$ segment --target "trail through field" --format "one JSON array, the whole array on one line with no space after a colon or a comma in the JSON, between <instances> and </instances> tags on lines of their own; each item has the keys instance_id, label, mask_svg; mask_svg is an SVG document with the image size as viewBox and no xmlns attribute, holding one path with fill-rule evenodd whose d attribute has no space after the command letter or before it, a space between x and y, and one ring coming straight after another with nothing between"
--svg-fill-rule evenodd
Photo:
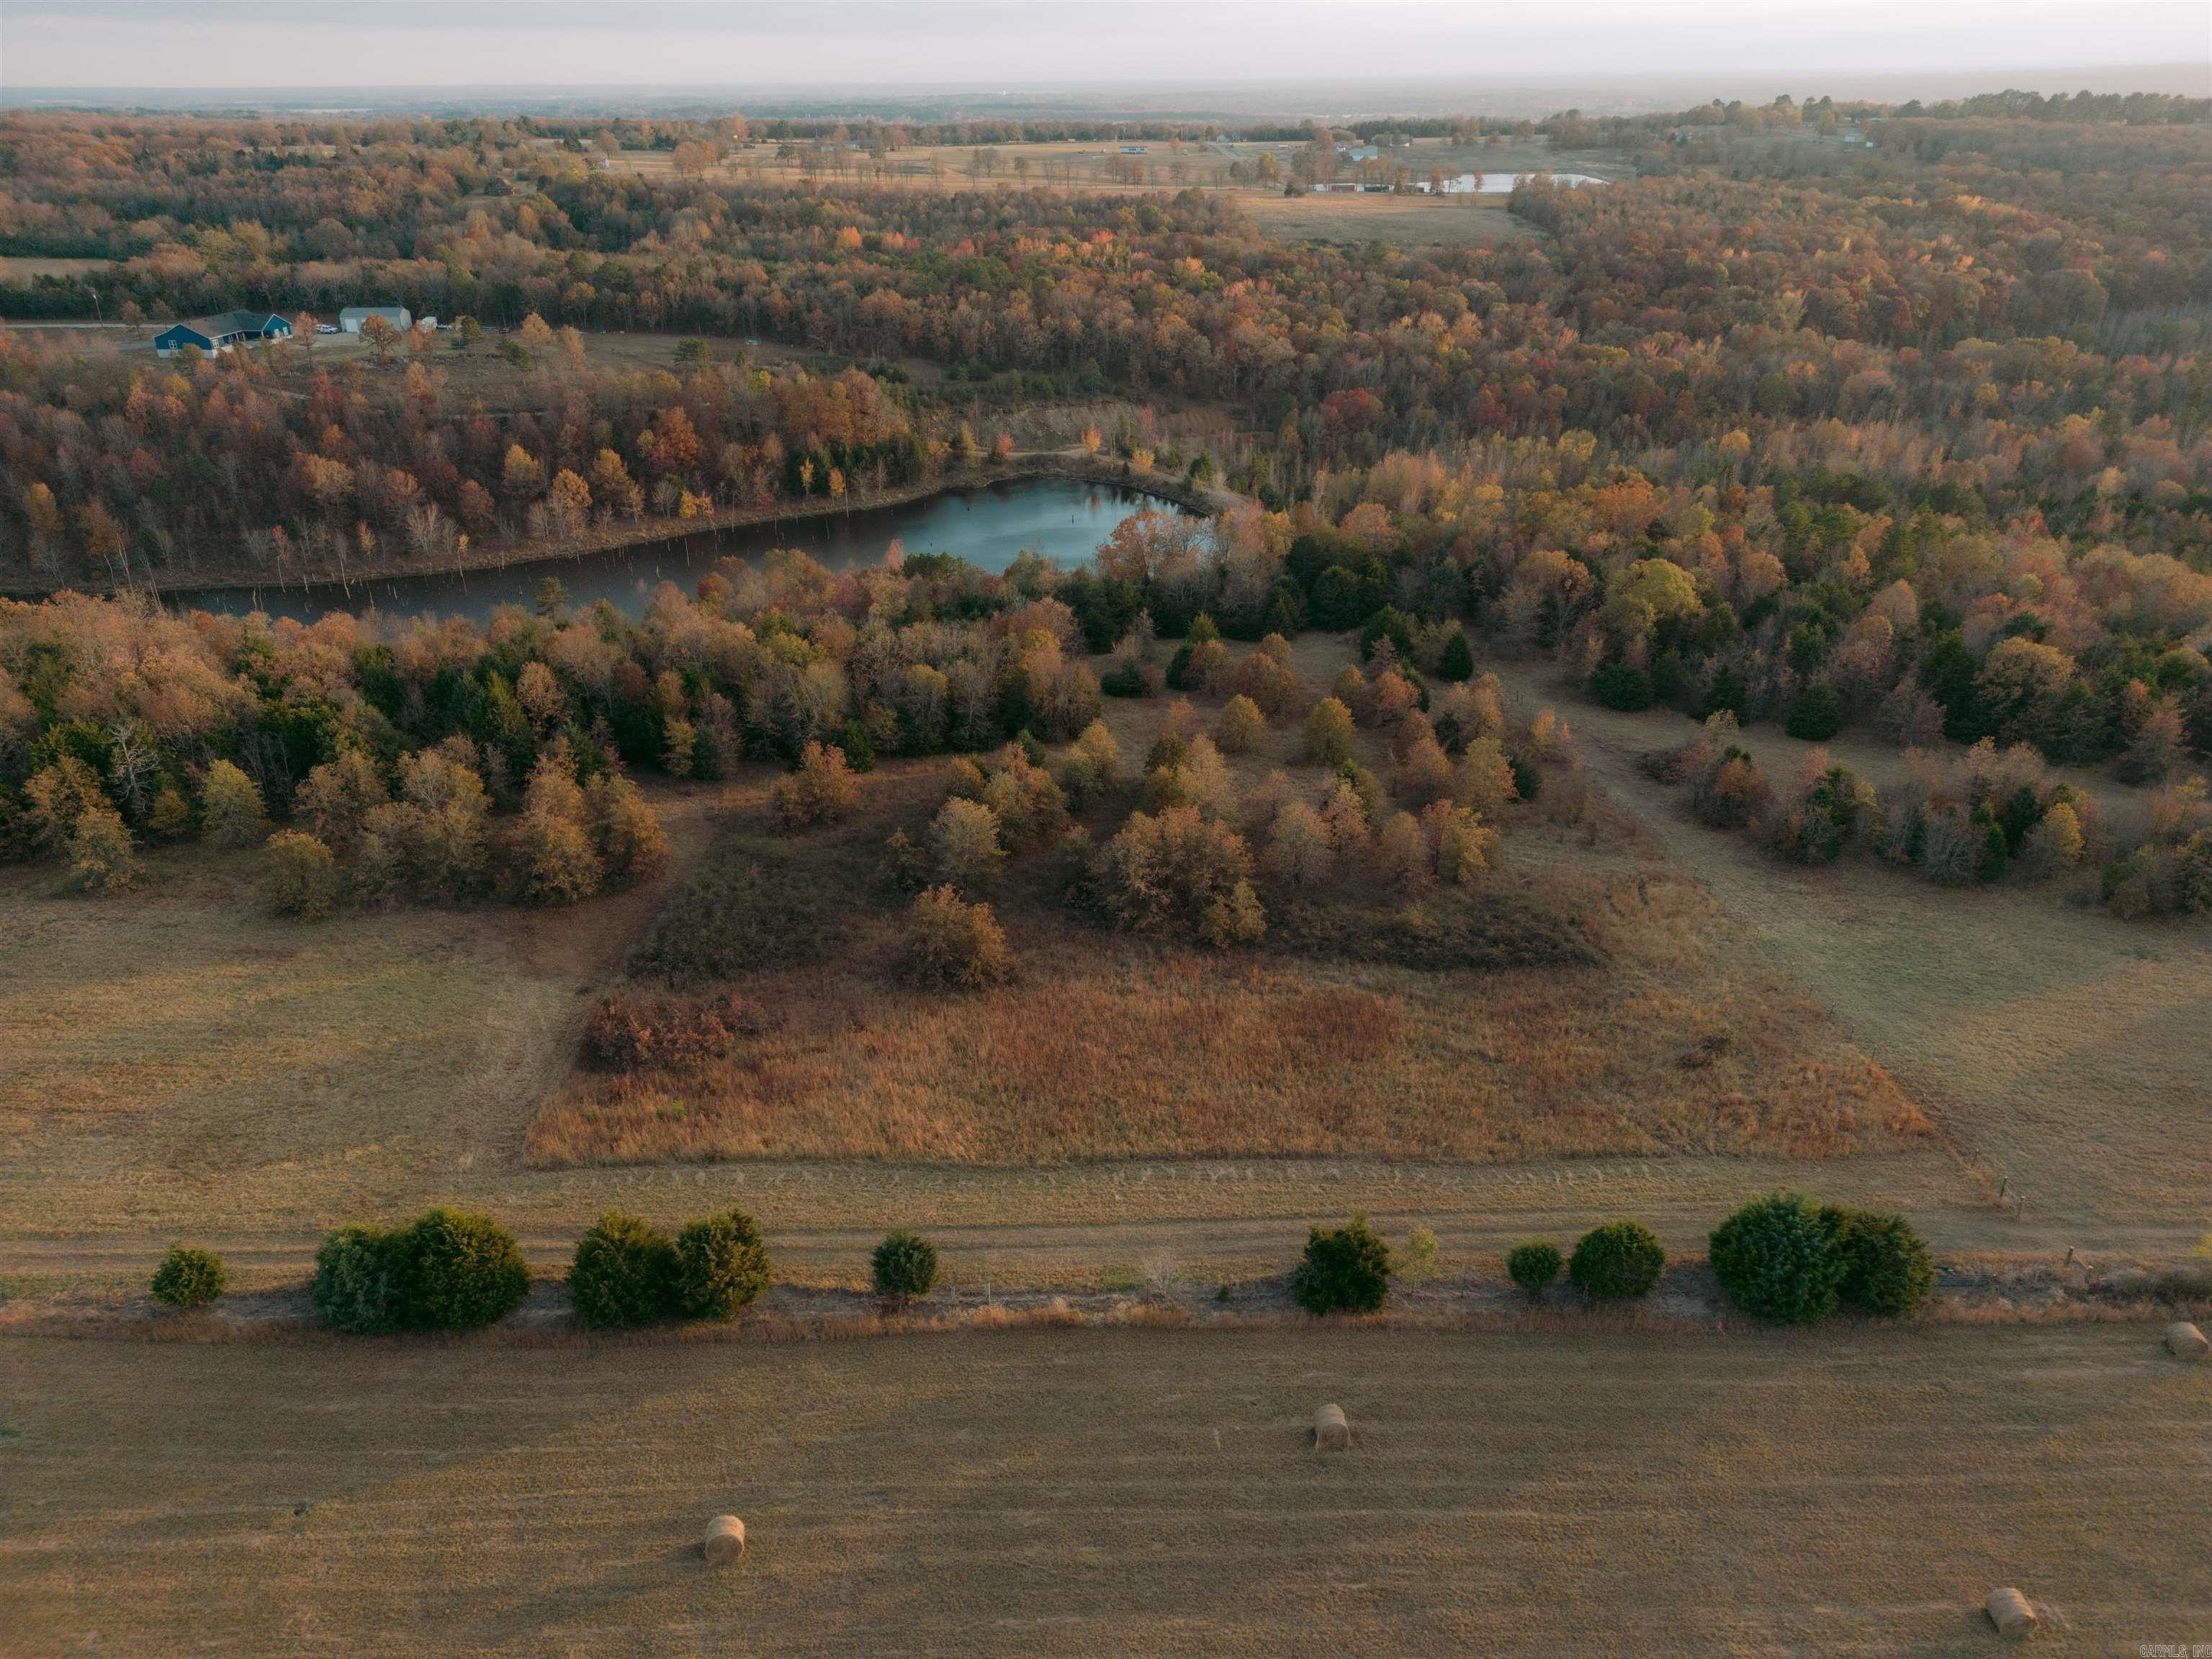
<instances>
[{"instance_id":1,"label":"trail through field","mask_svg":"<svg viewBox=\"0 0 2212 1659\"><path fill-rule=\"evenodd\" d=\"M1675 866L1706 884L1732 919L1936 1117L1981 1180L2026 1205L2025 1227L2050 1238L2187 1242L2212 1229L2212 939L2200 923L2123 921L2043 886L1943 890L1908 872L1860 861L1810 870L1783 863L1746 837L1708 830L1688 817L1686 793L1647 779L1635 764L1641 752L1686 741L1694 728L1672 714L1620 714L1560 696L1548 670L1507 667L1500 676L1528 702L1559 702L1576 726L1593 776L1651 831ZM1761 726L1743 739L1770 777L1786 778L1812 746ZM1833 744L1834 756L1881 784L1905 772L1902 753L1867 744ZM2124 813L2138 811L2140 793L2095 777L2088 786Z\"/></svg>"},{"instance_id":2,"label":"trail through field","mask_svg":"<svg viewBox=\"0 0 2212 1659\"><path fill-rule=\"evenodd\" d=\"M2169 1224L2083 1222L2030 1208L2024 1218L1986 1201L1948 1154L1933 1148L1905 1156L1798 1163L1745 1158L1595 1159L1477 1168L1345 1161L1188 1161L1012 1170L837 1164L737 1164L527 1176L452 1192L452 1202L493 1206L513 1222L534 1273L550 1279L565 1274L578 1234L599 1207L623 1207L665 1222L735 1205L760 1218L781 1279L803 1285L854 1286L865 1282L869 1252L890 1224L918 1226L938 1245L950 1281L970 1286L1082 1287L1158 1269L1200 1283L1271 1274L1295 1258L1310 1223L1360 1212L1401 1242L1416 1224L1433 1232L1446 1271L1466 1272L1531 1237L1568 1243L1597 1222L1626 1213L1649 1224L1674 1253L1701 1254L1717 1218L1748 1197L1779 1188L1809 1189L1831 1200L1908 1212L1938 1255L2061 1258L2070 1248L2082 1273L2117 1258L2162 1258L2183 1253L2194 1236ZM25 1295L143 1286L170 1235L136 1231L99 1237L0 1238L0 1288ZM191 1234L222 1255L240 1290L275 1289L310 1275L319 1231Z\"/></svg>"}]
</instances>

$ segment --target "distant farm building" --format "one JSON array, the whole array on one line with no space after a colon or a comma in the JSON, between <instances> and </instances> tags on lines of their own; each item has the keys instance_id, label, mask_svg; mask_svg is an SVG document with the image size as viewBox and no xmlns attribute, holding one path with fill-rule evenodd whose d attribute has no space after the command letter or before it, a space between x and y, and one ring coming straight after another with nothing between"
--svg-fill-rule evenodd
<instances>
[{"instance_id":1,"label":"distant farm building","mask_svg":"<svg viewBox=\"0 0 2212 1659\"><path fill-rule=\"evenodd\" d=\"M1414 181L1413 188L1421 193L1439 193L1446 195L1507 195L1521 184L1540 177L1550 179L1553 185L1565 189L1607 183L1605 179L1591 175L1571 173L1540 173L1526 172L1489 173L1466 172L1442 179L1440 191L1434 191L1429 180Z\"/></svg>"},{"instance_id":2,"label":"distant farm building","mask_svg":"<svg viewBox=\"0 0 2212 1659\"><path fill-rule=\"evenodd\" d=\"M358 333L369 318L380 318L396 330L404 331L413 325L413 316L406 307L397 306L381 307L349 307L341 310L338 319L341 331L349 333Z\"/></svg>"},{"instance_id":3,"label":"distant farm building","mask_svg":"<svg viewBox=\"0 0 2212 1659\"><path fill-rule=\"evenodd\" d=\"M157 355L168 357L186 346L192 346L212 355L258 340L288 338L294 333L291 323L278 314L244 311L234 311L175 324L155 337L153 343Z\"/></svg>"}]
</instances>

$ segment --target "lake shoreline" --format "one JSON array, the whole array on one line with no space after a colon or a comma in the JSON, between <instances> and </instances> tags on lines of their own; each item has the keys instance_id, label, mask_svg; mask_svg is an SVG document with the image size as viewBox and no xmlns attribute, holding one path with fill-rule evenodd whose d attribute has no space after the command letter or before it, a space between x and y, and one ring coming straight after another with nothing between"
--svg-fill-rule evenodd
<instances>
[{"instance_id":1,"label":"lake shoreline","mask_svg":"<svg viewBox=\"0 0 2212 1659\"><path fill-rule=\"evenodd\" d=\"M504 544L473 546L465 554L434 561L384 559L337 571L289 572L277 577L220 569L198 573L167 572L125 590L64 580L40 586L0 580L0 599L33 604L70 592L113 597L125 591L149 595L269 592L278 595L314 589L427 577L537 568L556 578L562 567L628 549L792 520L813 520L891 507L1029 480L1060 478L1130 490L1202 515L1221 511L1240 500L1232 493L1158 475L1137 476L1125 463L1070 452L1018 453L1004 465L948 473L934 480L832 501L817 498L765 509L733 507L690 520L644 517L621 529L590 534L553 550Z\"/></svg>"}]
</instances>

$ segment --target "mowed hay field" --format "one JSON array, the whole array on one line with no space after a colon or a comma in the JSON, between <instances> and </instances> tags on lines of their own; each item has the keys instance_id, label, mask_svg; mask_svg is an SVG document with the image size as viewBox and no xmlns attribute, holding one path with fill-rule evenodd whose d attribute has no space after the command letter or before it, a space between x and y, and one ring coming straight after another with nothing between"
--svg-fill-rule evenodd
<instances>
[{"instance_id":1,"label":"mowed hay field","mask_svg":"<svg viewBox=\"0 0 2212 1659\"><path fill-rule=\"evenodd\" d=\"M1978 1607L1992 1586L2015 1583L2045 1610L2039 1653L2107 1655L2212 1631L2203 1544L2212 1522L2212 1370L2166 1361L2143 1326L1837 1328L1801 1334L1517 1332L1045 1330L834 1344L580 1345L10 1343L0 1394L0 1626L9 1653L581 1654L1972 1654L2002 1650ZM709 1571L696 1550L707 1519L726 1510L745 1519L751 1550L742 1565ZM1306 1433L1322 1401L1346 1408L1352 1449L1316 1455Z\"/></svg>"},{"instance_id":2,"label":"mowed hay field","mask_svg":"<svg viewBox=\"0 0 2212 1659\"><path fill-rule=\"evenodd\" d=\"M1076 918L1060 897L1051 848L1019 852L993 896L1020 967L1016 984L977 994L909 991L898 981L900 894L882 875L895 829L920 843L951 780L949 762L890 762L860 781L861 807L845 823L787 836L775 830L764 776L740 781L723 794L723 834L690 889L672 897L641 964L643 993L670 955L725 954L732 969L694 993L736 999L744 1038L727 1057L677 1069L580 1073L532 1122L529 1155L542 1167L698 1157L870 1158L1013 1164L1100 1158L1358 1155L1489 1161L1537 1157L1723 1152L1805 1158L1905 1150L1927 1136L1929 1122L1880 1066L1830 1030L1817 1005L1775 975L1743 970L1744 949L1717 908L1694 887L1528 805L1506 808L1504 868L1476 895L1376 893L1314 913L1279 904L1262 947L1224 955L1167 938L1115 935ZM1297 764L1298 730L1286 720L1232 769L1244 788L1283 768L1295 793L1316 799L1328 773ZM1416 949L1376 928L1417 901L1453 942L1440 956L1480 967L1407 966ZM1127 775L1136 775L1166 712L1160 699L1106 705ZM1131 786L1092 805L1083 820L1102 846L1139 800ZM1387 780L1389 757L1368 732L1365 763ZM1201 724L1211 726L1221 700L1193 698Z\"/></svg>"},{"instance_id":3,"label":"mowed hay field","mask_svg":"<svg viewBox=\"0 0 2212 1659\"><path fill-rule=\"evenodd\" d=\"M1622 714L1566 701L1595 778L1646 827L1673 868L1699 884L1741 931L1755 957L1818 998L1841 1031L1879 1059L1968 1155L1982 1178L2027 1200L2026 1222L2060 1229L2067 1243L2134 1244L2158 1231L2183 1243L2212 1231L2212 930L2190 921L2124 921L2049 884L1950 890L1868 860L1811 871L1781 862L1747 838L1706 830L1690 817L1686 791L1654 784L1635 768L1639 752L1686 741L1692 726L1672 714ZM1770 778L1787 779L1811 747L1764 725L1747 732L1742 742ZM1865 740L1832 744L1832 756L1885 787L1906 767L1901 752ZM2144 794L2100 775L2074 775L2117 820L2139 819ZM1541 672L1508 672L1509 684L1530 701L1566 696Z\"/></svg>"},{"instance_id":4,"label":"mowed hay field","mask_svg":"<svg viewBox=\"0 0 2212 1659\"><path fill-rule=\"evenodd\" d=\"M477 1167L511 1164L531 1109L565 1073L589 988L608 971L662 896L653 885L563 911L400 909L305 926L266 915L252 856L185 848L151 855L146 890L95 900L62 894L52 868L16 866L0 873L0 1013L6 1060L0 1067L0 1215L8 1231L101 1231L177 1220L258 1231L295 1228L468 1183ZM706 839L711 790L657 788L653 797L671 842L666 884L679 882Z\"/></svg>"},{"instance_id":5,"label":"mowed hay field","mask_svg":"<svg viewBox=\"0 0 2212 1659\"><path fill-rule=\"evenodd\" d=\"M74 276L106 270L116 262L99 258L23 256L0 256L0 283L29 287L39 276Z\"/></svg>"},{"instance_id":6,"label":"mowed hay field","mask_svg":"<svg viewBox=\"0 0 2212 1659\"><path fill-rule=\"evenodd\" d=\"M1314 240L1354 246L1376 240L1396 246L1471 246L1539 234L1535 226L1508 211L1504 196L1477 198L1346 194L1308 194L1292 198L1277 194L1253 194L1240 204L1265 233L1285 241Z\"/></svg>"}]
</instances>

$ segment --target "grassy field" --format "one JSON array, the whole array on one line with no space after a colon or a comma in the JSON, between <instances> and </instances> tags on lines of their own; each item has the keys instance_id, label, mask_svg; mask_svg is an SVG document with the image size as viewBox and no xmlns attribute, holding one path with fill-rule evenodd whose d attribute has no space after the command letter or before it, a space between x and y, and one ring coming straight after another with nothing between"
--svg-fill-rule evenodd
<instances>
[{"instance_id":1,"label":"grassy field","mask_svg":"<svg viewBox=\"0 0 2212 1659\"><path fill-rule=\"evenodd\" d=\"M665 915L681 937L742 935L749 972L727 981L757 1032L729 1060L687 1070L582 1076L532 1125L532 1158L543 1165L703 1157L851 1157L1011 1164L1102 1158L1361 1155L1490 1161L1551 1156L1722 1152L1809 1158L1899 1149L1926 1132L1926 1120L1880 1068L1830 1032L1817 1006L1773 977L1741 972L1741 944L1703 894L1621 849L1593 850L1534 805L1507 811L1507 871L1472 901L1436 891L1419 901L1469 968L1422 969L1389 925L1407 896L1388 890L1276 915L1273 946L1226 956L1171 941L1109 934L1071 916L1055 890L1048 848L1019 856L994 896L1022 969L1014 986L969 996L910 991L896 983L900 896L879 876L894 828L921 842L947 786L948 763L891 763L861 782L862 810L836 828L787 836L774 830L761 777L725 792L722 835L691 891L672 899ZM1297 729L1285 726L1234 767L1243 787L1285 768L1300 793L1317 791L1323 774L1297 764ZM1163 702L1109 700L1105 711L1133 779L1163 721ZM1131 787L1092 806L1085 824L1103 844L1138 801ZM1320 684L1345 659L1342 645L1314 640L1304 672ZM761 873L742 906L723 896L747 868ZM1365 762L1387 778L1389 759L1370 732ZM1211 724L1221 700L1198 697L1200 721Z\"/></svg>"},{"instance_id":2,"label":"grassy field","mask_svg":"<svg viewBox=\"0 0 2212 1659\"><path fill-rule=\"evenodd\" d=\"M981 152L989 172L977 172L977 152L968 146L918 147L896 152L880 165L860 153L817 165L763 142L738 149L705 175L725 185L945 191L1037 188L1109 194L1140 194L1200 189L1231 196L1267 234L1288 240L1316 240L1354 244L1378 240L1395 245L1465 246L1539 234L1508 212L1503 195L1480 198L1340 195L1285 197L1283 185L1231 180L1228 168L1272 154L1286 179L1300 145L1288 143L1146 143L1140 155L1124 154L1118 143L1082 143L992 145ZM1420 139L1392 155L1418 181L1434 169L1497 173L1546 170L1617 176L1622 158L1608 151L1559 151L1534 140L1460 146L1442 139ZM675 176L670 151L624 151L611 161L612 168L659 179Z\"/></svg>"},{"instance_id":3,"label":"grassy field","mask_svg":"<svg viewBox=\"0 0 2212 1659\"><path fill-rule=\"evenodd\" d=\"M2106 1655L2212 1632L2202 1542L2212 1523L2212 1369L2175 1366L2140 1325L1834 1329L1803 1335L1572 1332L1045 1330L841 1344L584 1345L9 1343L0 1401L0 1622L11 1656L175 1652L209 1644L233 1654L1285 1654L1611 1652L1973 1655L2001 1648L1978 1608L1990 1587L2015 1583L2045 1609L2039 1653ZM695 1547L708 1516L743 1515L752 1547L740 1567L710 1572ZM1305 1432L1318 1401L1346 1407L1353 1449L1316 1455Z\"/></svg>"},{"instance_id":4,"label":"grassy field","mask_svg":"<svg viewBox=\"0 0 2212 1659\"><path fill-rule=\"evenodd\" d=\"M1632 757L1675 728L1572 708L1593 773L1640 834L1589 848L1540 820L1512 829L1508 872L1548 856L1636 875L1671 908L1660 928L1630 933L1626 969L1577 988L1559 975L1421 975L1402 969L1258 958L1238 968L1079 930L1099 975L1074 1006L1120 1042L1115 1086L1183 1115L1104 1123L1134 1157L994 1169L1049 1125L1023 1102L1071 1097L1054 1056L1072 1053L1062 1024L1067 974L1044 922L1023 940L1029 977L1001 1001L954 1005L945 1022L871 968L866 988L891 1016L859 1039L897 1092L859 1093L843 1038L799 1024L776 1037L778 1065L818 1066L786 1146L901 1148L903 1157L585 1165L526 1156L528 1128L576 1105L575 1041L585 1012L712 835L716 791L671 792L678 864L664 890L555 913L401 911L305 929L258 916L247 865L162 851L149 891L112 902L59 896L43 870L0 872L0 932L30 946L0 956L0 1019L11 1036L0 1115L15 1155L0 1165L0 1285L20 1291L139 1285L161 1246L180 1231L221 1240L254 1283L299 1278L319 1228L453 1200L487 1207L514 1224L550 1269L588 1218L611 1202L671 1218L731 1202L758 1213L792 1273L844 1283L886 1224L929 1226L967 1272L1009 1282L1091 1283L1107 1264L1166 1254L1197 1273L1279 1267L1311 1218L1363 1207L1401 1227L1422 1220L1462 1255L1629 1212L1686 1247L1743 1197L1784 1184L1911 1212L1941 1249L2172 1253L2212 1229L2212 1139L2203 1133L2203 1077L2212 1073L2212 960L2201 932L2119 922L2031 890L1948 893L1880 867L1800 871L1689 823L1678 797L1636 773ZM1728 1131L1744 1098L1798 1105L1798 1079L1743 1077L1735 1100L1672 1064L1692 1040L1683 1019L1715 1008L1771 1038L1768 1059L1818 1048L1879 1066L1942 1131L1880 1155ZM1235 972L1257 973L1256 1001L1347 992L1390 1012L1372 1067L1389 1089L1353 1089L1297 1043L1269 1048L1243 1116L1223 1117L1215 1083L1165 1090L1161 1029L1202 1061ZM1551 1081L1507 1065L1537 1028L1546 1016L1567 1066ZM1314 1157L1191 1157L1193 1148L1272 1143ZM1340 644L1302 640L1302 672L1322 679ZM1353 1112L1324 1138L1309 1109L1335 1100ZM569 1154L628 1156L612 1134L570 1143ZM1751 738L1771 770L1794 763L1774 734ZM1565 1148L1577 1156L1443 1162L1437 1151L1490 1158ZM1992 1203L2001 1180L2030 1200L2024 1217ZM1117 705L1116 720L1158 720L1159 705ZM1002 1073L963 1066L974 1052L1000 1052ZM745 1151L742 1111L723 1150ZM1556 690L1523 681L1532 705ZM1278 1083L1297 1110L1268 1106Z\"/></svg>"},{"instance_id":5,"label":"grassy field","mask_svg":"<svg viewBox=\"0 0 2212 1659\"><path fill-rule=\"evenodd\" d=\"M1708 890L1766 961L1796 983L1812 987L1842 1030L1890 1069L1970 1154L1988 1182L2002 1182L2048 1224L2087 1232L2115 1224L2212 1232L2212 938L2200 923L2123 921L2045 886L1949 890L1868 860L1812 871L1781 863L1744 838L1712 833L1692 821L1683 794L1642 779L1633 763L1638 752L1685 740L1690 724L1673 714L1618 714L1577 702L1571 709L1594 773L1619 799L1633 802L1673 866ZM1905 770L1900 751L1860 739L1830 745L1834 757L1883 784ZM1762 726L1743 741L1771 777L1788 777L1810 747ZM2142 791L2075 773L2116 822L2140 816ZM1510 682L1530 702L1563 695L1547 674L1509 672Z\"/></svg>"},{"instance_id":6,"label":"grassy field","mask_svg":"<svg viewBox=\"0 0 2212 1659\"><path fill-rule=\"evenodd\" d=\"M1535 227L1508 211L1504 196L1481 198L1334 194L1299 196L1255 193L1243 204L1264 232L1282 240L1313 240L1353 245L1378 240L1396 246L1472 246L1538 234Z\"/></svg>"},{"instance_id":7,"label":"grassy field","mask_svg":"<svg viewBox=\"0 0 2212 1659\"><path fill-rule=\"evenodd\" d=\"M413 361L444 375L448 395L465 398L483 398L489 407L542 407L543 398L528 395L542 389L542 370L558 370L565 362L557 349L539 350L532 367L512 364L498 355L499 336L492 336L465 354L454 349L452 333L416 339L416 350L396 355L388 367L380 368L358 335L302 335L289 343L287 358L303 379L318 368L357 364L397 379ZM139 326L43 325L36 322L10 322L9 331L76 356L143 358L148 365L181 368L182 364L155 358L151 342L164 323L156 319ZM583 337L586 362L610 369L687 371L675 358L683 334L641 332L587 332ZM796 362L812 367L842 368L848 360L764 342L743 347L744 356L758 362ZM732 340L717 339L708 342L717 358L731 362L741 349ZM936 366L909 359L902 366L915 378L941 378ZM269 348L252 348L258 356L266 356Z\"/></svg>"},{"instance_id":8,"label":"grassy field","mask_svg":"<svg viewBox=\"0 0 2212 1659\"><path fill-rule=\"evenodd\" d=\"M0 282L28 285L39 276L71 276L106 270L113 262L105 258L27 256L0 256Z\"/></svg>"},{"instance_id":9,"label":"grassy field","mask_svg":"<svg viewBox=\"0 0 2212 1659\"><path fill-rule=\"evenodd\" d=\"M264 915L251 858L201 852L155 856L150 890L100 902L58 896L51 870L10 867L0 879L0 1026L8 1031L9 1064L0 1077L0 1127L15 1152L0 1173L0 1210L11 1227L108 1227L176 1211L230 1216L264 1227L315 1224L338 1209L375 1207L507 1163L535 1098L564 1073L586 992L625 947L662 892L652 886L564 913L392 911L306 928ZM672 842L672 882L704 842L709 792L665 790L654 797Z\"/></svg>"}]
</instances>

